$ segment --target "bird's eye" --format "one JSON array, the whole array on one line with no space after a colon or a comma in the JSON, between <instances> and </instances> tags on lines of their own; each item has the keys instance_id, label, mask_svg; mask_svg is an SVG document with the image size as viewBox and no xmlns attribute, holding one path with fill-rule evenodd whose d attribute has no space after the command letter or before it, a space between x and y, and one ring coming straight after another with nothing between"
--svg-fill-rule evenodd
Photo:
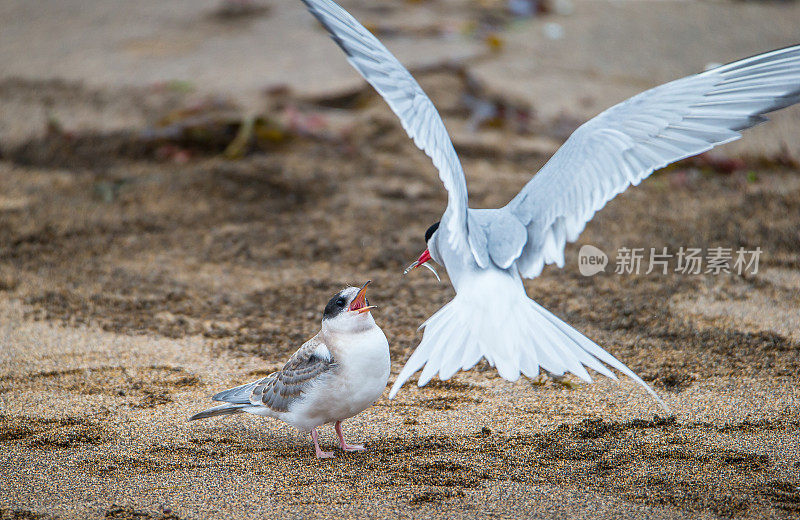
<instances>
[{"instance_id":1,"label":"bird's eye","mask_svg":"<svg viewBox=\"0 0 800 520\"><path fill-rule=\"evenodd\" d=\"M346 303L346 302L344 298L339 298L338 300L337 298L336 304L340 307L344 307Z\"/></svg>"}]
</instances>

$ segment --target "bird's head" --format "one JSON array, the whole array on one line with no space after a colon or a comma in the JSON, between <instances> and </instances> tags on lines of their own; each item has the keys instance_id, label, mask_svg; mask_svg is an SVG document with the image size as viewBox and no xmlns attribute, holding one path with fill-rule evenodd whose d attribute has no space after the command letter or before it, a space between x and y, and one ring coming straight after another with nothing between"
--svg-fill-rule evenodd
<instances>
[{"instance_id":1,"label":"bird's head","mask_svg":"<svg viewBox=\"0 0 800 520\"><path fill-rule=\"evenodd\" d=\"M433 260L431 253L431 251L435 249L433 245L441 222L436 222L428 228L425 234L425 242L427 247L415 262L414 262L404 271L404 275L418 267L423 266L430 270L436 276L437 280L440 280L437 271L427 263Z\"/></svg>"},{"instance_id":2,"label":"bird's head","mask_svg":"<svg viewBox=\"0 0 800 520\"><path fill-rule=\"evenodd\" d=\"M376 325L370 311L377 306L370 305L366 297L366 289L371 282L367 281L361 289L354 287L348 287L340 291L329 300L324 310L322 324L324 328L338 332L358 332Z\"/></svg>"}]
</instances>

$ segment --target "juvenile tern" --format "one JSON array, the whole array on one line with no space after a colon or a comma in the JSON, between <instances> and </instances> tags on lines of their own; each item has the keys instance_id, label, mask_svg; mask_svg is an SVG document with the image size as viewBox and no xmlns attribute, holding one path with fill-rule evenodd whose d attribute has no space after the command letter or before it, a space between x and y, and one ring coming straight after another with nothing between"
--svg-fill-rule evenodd
<instances>
[{"instance_id":1,"label":"juvenile tern","mask_svg":"<svg viewBox=\"0 0 800 520\"><path fill-rule=\"evenodd\" d=\"M390 366L388 343L384 333L376 324L370 311L376 307L369 304L366 297L367 282L360 290L354 287L347 287L331 298L324 310L321 330L294 353L282 369L260 380L223 391L213 396L213 400L226 403L193 415L190 420L241 413L249 413L279 419L305 432L310 432L318 459L332 457L334 453L322 451L319 445L316 427L334 422L341 449L348 451L359 451L365 448L360 445L348 445L344 439L341 423L371 406L382 394L388 381Z\"/></svg>"},{"instance_id":2,"label":"juvenile tern","mask_svg":"<svg viewBox=\"0 0 800 520\"><path fill-rule=\"evenodd\" d=\"M665 406L650 387L617 359L528 297L521 279L538 277L546 263L563 267L565 242L574 242L592 216L612 198L664 166L742 137L739 132L767 120L763 115L800 101L800 45L757 55L653 88L606 110L577 129L547 163L507 205L498 209L470 209L463 170L438 111L411 75L387 49L352 16L331 0L302 0L346 54L349 62L384 98L416 145L430 156L449 195L444 216L425 233L426 249L406 272L432 260L446 268L457 296L424 323L424 337L401 371L389 394L391 399L412 374L424 366L417 385L426 385L436 373L444 380L485 358L506 380L515 381L522 374L534 378L540 367L557 376L569 372L590 383L591 378L584 366L616 380L609 366L631 377Z\"/></svg>"}]
</instances>

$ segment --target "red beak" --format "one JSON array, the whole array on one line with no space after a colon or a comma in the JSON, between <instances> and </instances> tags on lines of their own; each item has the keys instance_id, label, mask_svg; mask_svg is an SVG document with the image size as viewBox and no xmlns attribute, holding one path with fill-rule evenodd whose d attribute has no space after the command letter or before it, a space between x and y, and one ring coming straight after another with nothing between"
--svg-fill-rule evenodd
<instances>
[{"instance_id":1,"label":"red beak","mask_svg":"<svg viewBox=\"0 0 800 520\"><path fill-rule=\"evenodd\" d=\"M431 256L429 251L427 248L419 257L419 258L406 269L403 274L407 274L414 269L422 265L431 260Z\"/></svg>"}]
</instances>

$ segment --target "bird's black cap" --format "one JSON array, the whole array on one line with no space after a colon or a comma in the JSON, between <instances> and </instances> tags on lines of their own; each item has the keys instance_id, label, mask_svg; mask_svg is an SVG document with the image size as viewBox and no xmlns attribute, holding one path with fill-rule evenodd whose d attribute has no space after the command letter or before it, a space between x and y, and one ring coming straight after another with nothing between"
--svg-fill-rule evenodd
<instances>
[{"instance_id":1,"label":"bird's black cap","mask_svg":"<svg viewBox=\"0 0 800 520\"><path fill-rule=\"evenodd\" d=\"M436 222L428 228L425 234L425 240L426 244L437 229L439 228L440 222Z\"/></svg>"},{"instance_id":2,"label":"bird's black cap","mask_svg":"<svg viewBox=\"0 0 800 520\"><path fill-rule=\"evenodd\" d=\"M341 291L330 299L325 308L323 314L323 319L328 319L333 318L347 309L347 297L344 295L345 291Z\"/></svg>"}]
</instances>

